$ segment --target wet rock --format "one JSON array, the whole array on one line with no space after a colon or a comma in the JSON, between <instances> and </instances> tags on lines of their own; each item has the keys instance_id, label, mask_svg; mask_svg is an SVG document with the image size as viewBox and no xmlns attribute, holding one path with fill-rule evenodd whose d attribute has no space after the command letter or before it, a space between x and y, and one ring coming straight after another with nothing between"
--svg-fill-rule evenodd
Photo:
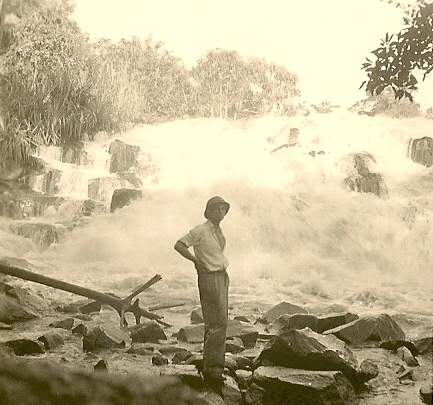
<instances>
[{"instance_id":1,"label":"wet rock","mask_svg":"<svg viewBox=\"0 0 433 405\"><path fill-rule=\"evenodd\" d=\"M427 404L431 405L433 402L433 384L429 384L431 385L421 387L419 392L421 400L426 404Z\"/></svg>"},{"instance_id":2,"label":"wet rock","mask_svg":"<svg viewBox=\"0 0 433 405\"><path fill-rule=\"evenodd\" d=\"M83 338L86 334L87 336L88 330L87 326L81 323L82 324L77 325L76 327L72 329L72 333L76 335L83 336Z\"/></svg>"},{"instance_id":3,"label":"wet rock","mask_svg":"<svg viewBox=\"0 0 433 405\"><path fill-rule=\"evenodd\" d=\"M204 323L202 308L196 308L191 312L190 319L191 324L197 324Z\"/></svg>"},{"instance_id":4,"label":"wet rock","mask_svg":"<svg viewBox=\"0 0 433 405\"><path fill-rule=\"evenodd\" d=\"M262 405L271 405L287 403L287 399L290 398L290 403L298 405L348 405L352 404L355 398L355 394L352 386L347 378L340 371L317 371L293 369L282 367L260 367L254 371L253 377L253 381L265 391L262 394Z\"/></svg>"},{"instance_id":5,"label":"wet rock","mask_svg":"<svg viewBox=\"0 0 433 405\"><path fill-rule=\"evenodd\" d=\"M65 319L53 322L49 324L49 326L55 328L59 328L63 329L70 330L73 328L75 320L73 319L75 318L68 318L66 319Z\"/></svg>"},{"instance_id":6,"label":"wet rock","mask_svg":"<svg viewBox=\"0 0 433 405\"><path fill-rule=\"evenodd\" d=\"M118 189L114 190L111 200L110 207L110 212L114 212L115 210L123 207L129 205L133 201L139 200L143 198L142 190L138 190L129 188Z\"/></svg>"},{"instance_id":7,"label":"wet rock","mask_svg":"<svg viewBox=\"0 0 433 405\"><path fill-rule=\"evenodd\" d=\"M27 339L18 339L16 340L12 340L4 343L6 346L12 349L14 353L18 356L41 354L45 353L44 347L43 343L39 341L35 341Z\"/></svg>"},{"instance_id":8,"label":"wet rock","mask_svg":"<svg viewBox=\"0 0 433 405\"><path fill-rule=\"evenodd\" d=\"M127 144L119 140L115 140L115 141L111 143L108 151L111 155L110 166L110 173L117 173L124 172L136 165L138 155L140 151L140 147Z\"/></svg>"},{"instance_id":9,"label":"wet rock","mask_svg":"<svg viewBox=\"0 0 433 405\"><path fill-rule=\"evenodd\" d=\"M299 306L291 304L287 302L281 302L269 310L257 321L268 324L273 322L282 315L286 314L291 315L299 313L303 313L306 314L307 312L305 309Z\"/></svg>"},{"instance_id":10,"label":"wet rock","mask_svg":"<svg viewBox=\"0 0 433 405\"><path fill-rule=\"evenodd\" d=\"M94 367L94 371L102 371L104 372L109 370L109 368L108 361L105 359L101 359L96 363Z\"/></svg>"},{"instance_id":11,"label":"wet rock","mask_svg":"<svg viewBox=\"0 0 433 405\"><path fill-rule=\"evenodd\" d=\"M363 317L349 323L330 330L325 331L324 334L333 334L347 343L356 345L368 342L376 342L392 340L405 340L405 334L398 324L387 314L382 314L378 316L371 316Z\"/></svg>"},{"instance_id":12,"label":"wet rock","mask_svg":"<svg viewBox=\"0 0 433 405\"><path fill-rule=\"evenodd\" d=\"M86 314L93 313L97 312L97 313L101 311L102 305L100 302L96 301L92 301L79 307L78 309L81 313Z\"/></svg>"},{"instance_id":13,"label":"wet rock","mask_svg":"<svg viewBox=\"0 0 433 405\"><path fill-rule=\"evenodd\" d=\"M29 185L31 189L36 190L40 192L54 196L58 194L60 190L59 186L62 175L62 171L57 169L48 168L44 168L42 173L38 174L32 174L29 178Z\"/></svg>"},{"instance_id":14,"label":"wet rock","mask_svg":"<svg viewBox=\"0 0 433 405\"><path fill-rule=\"evenodd\" d=\"M38 340L44 344L44 347L46 351L51 350L53 350L63 345L64 344L64 340L63 338L59 333L55 332L48 332L38 338Z\"/></svg>"},{"instance_id":15,"label":"wet rock","mask_svg":"<svg viewBox=\"0 0 433 405\"><path fill-rule=\"evenodd\" d=\"M158 353L152 356L152 364L157 366L166 365L167 365L169 361L168 360L166 357L161 354Z\"/></svg>"},{"instance_id":16,"label":"wet rock","mask_svg":"<svg viewBox=\"0 0 433 405\"><path fill-rule=\"evenodd\" d=\"M409 153L411 160L424 166L428 167L432 166L433 162L433 139L430 137L424 137L422 138L414 139L410 141L409 148Z\"/></svg>"},{"instance_id":17,"label":"wet rock","mask_svg":"<svg viewBox=\"0 0 433 405\"><path fill-rule=\"evenodd\" d=\"M348 312L347 313L322 315L317 316L317 328L316 332L321 333L327 330L335 328L353 321L359 319L358 315Z\"/></svg>"},{"instance_id":18,"label":"wet rock","mask_svg":"<svg viewBox=\"0 0 433 405\"><path fill-rule=\"evenodd\" d=\"M62 152L61 161L65 163L75 164L78 165L85 165L89 162L89 158L87 153L82 147L78 147L69 145L66 145L62 146Z\"/></svg>"},{"instance_id":19,"label":"wet rock","mask_svg":"<svg viewBox=\"0 0 433 405\"><path fill-rule=\"evenodd\" d=\"M269 328L269 331L275 334L286 330L297 329L302 329L307 327L314 331L317 331L317 317L313 315L309 314L294 314L292 315L284 314L274 321Z\"/></svg>"},{"instance_id":20,"label":"wet rock","mask_svg":"<svg viewBox=\"0 0 433 405\"><path fill-rule=\"evenodd\" d=\"M233 358L236 363L236 369L239 370L251 370L253 366L253 364L252 360L247 357L240 355L234 355Z\"/></svg>"},{"instance_id":21,"label":"wet rock","mask_svg":"<svg viewBox=\"0 0 433 405\"><path fill-rule=\"evenodd\" d=\"M388 340L390 341L385 341L380 343L379 347L384 349L389 350L396 352L400 347L405 347L415 356L419 354L419 352L415 345L412 342L404 340Z\"/></svg>"},{"instance_id":22,"label":"wet rock","mask_svg":"<svg viewBox=\"0 0 433 405\"><path fill-rule=\"evenodd\" d=\"M245 348L243 342L240 338L236 337L231 337L226 340L225 349L226 352L236 354L242 352Z\"/></svg>"},{"instance_id":23,"label":"wet rock","mask_svg":"<svg viewBox=\"0 0 433 405\"><path fill-rule=\"evenodd\" d=\"M402 346L397 349L396 353L398 357L404 361L408 366L413 367L419 366L419 363L412 354L410 350L406 347Z\"/></svg>"},{"instance_id":24,"label":"wet rock","mask_svg":"<svg viewBox=\"0 0 433 405\"><path fill-rule=\"evenodd\" d=\"M418 339L413 342L414 346L416 349L418 354L433 353L433 337L428 337L424 338Z\"/></svg>"},{"instance_id":25,"label":"wet rock","mask_svg":"<svg viewBox=\"0 0 433 405\"><path fill-rule=\"evenodd\" d=\"M357 360L347 345L335 338L318 334L308 329L302 330L292 330L286 331L272 338L264 347L259 357L259 364L263 364L310 370L327 370L340 371L353 382L359 383L357 376L358 368Z\"/></svg>"},{"instance_id":26,"label":"wet rock","mask_svg":"<svg viewBox=\"0 0 433 405\"><path fill-rule=\"evenodd\" d=\"M43 314L48 309L48 305L42 298L19 287L13 287L7 284L0 282L0 322L11 323L24 321L36 318ZM11 264L10 260L4 259L0 261L0 266L3 265L8 268Z\"/></svg>"},{"instance_id":27,"label":"wet rock","mask_svg":"<svg viewBox=\"0 0 433 405\"><path fill-rule=\"evenodd\" d=\"M133 188L133 185L128 181L122 178L116 177L102 177L100 178L90 179L88 186L88 197L93 200L100 202L111 202L111 198L113 193L115 189Z\"/></svg>"},{"instance_id":28,"label":"wet rock","mask_svg":"<svg viewBox=\"0 0 433 405\"><path fill-rule=\"evenodd\" d=\"M4 194L0 194L0 216L2 216L17 220L42 216L49 207L58 207L64 199L57 197L40 195L33 192L26 196L19 197L11 194L6 195Z\"/></svg>"},{"instance_id":29,"label":"wet rock","mask_svg":"<svg viewBox=\"0 0 433 405\"><path fill-rule=\"evenodd\" d=\"M155 345L148 343L133 343L129 349L128 348L127 353L147 356L154 353L155 351Z\"/></svg>"},{"instance_id":30,"label":"wet rock","mask_svg":"<svg viewBox=\"0 0 433 405\"><path fill-rule=\"evenodd\" d=\"M37 245L42 248L47 248L54 243L58 243L61 236L66 231L62 225L39 222L34 222L24 221L22 222L15 222L10 225L10 231L15 234L31 240Z\"/></svg>"},{"instance_id":31,"label":"wet rock","mask_svg":"<svg viewBox=\"0 0 433 405\"><path fill-rule=\"evenodd\" d=\"M130 341L129 335L123 331L118 327L116 327L110 324L105 324L96 327L91 330L83 339L83 350L88 351L97 351L102 349L119 348L124 348Z\"/></svg>"},{"instance_id":32,"label":"wet rock","mask_svg":"<svg viewBox=\"0 0 433 405\"><path fill-rule=\"evenodd\" d=\"M369 359L365 359L360 364L357 376L357 380L361 384L362 384L372 379L377 377L379 373L379 369L377 365L373 361Z\"/></svg>"},{"instance_id":33,"label":"wet rock","mask_svg":"<svg viewBox=\"0 0 433 405\"><path fill-rule=\"evenodd\" d=\"M151 321L139 324L129 328L128 329L131 338L133 343L147 343L145 342L157 343L161 340L167 340L167 337L164 331L156 321Z\"/></svg>"},{"instance_id":34,"label":"wet rock","mask_svg":"<svg viewBox=\"0 0 433 405\"><path fill-rule=\"evenodd\" d=\"M145 377L141 376L107 372L97 373L88 370L51 364L45 361L19 361L12 359L4 358L0 363L0 390L3 398L7 398L7 405L64 404L71 404L90 405L101 404L108 405L123 404L198 405L203 403L192 389L183 383L180 377L172 376Z\"/></svg>"},{"instance_id":35,"label":"wet rock","mask_svg":"<svg viewBox=\"0 0 433 405\"><path fill-rule=\"evenodd\" d=\"M189 350L185 349L184 349L180 351L177 351L174 355L172 359L172 363L174 364L178 364L183 363L189 358L193 355L192 354Z\"/></svg>"}]
</instances>

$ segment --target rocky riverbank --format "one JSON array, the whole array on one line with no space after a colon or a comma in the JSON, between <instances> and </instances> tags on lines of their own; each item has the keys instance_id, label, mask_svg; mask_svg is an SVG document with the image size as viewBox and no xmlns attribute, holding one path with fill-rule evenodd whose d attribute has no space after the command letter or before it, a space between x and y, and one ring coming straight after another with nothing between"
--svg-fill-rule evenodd
<instances>
[{"instance_id":1,"label":"rocky riverbank","mask_svg":"<svg viewBox=\"0 0 433 405\"><path fill-rule=\"evenodd\" d=\"M406 339L407 329L414 321L402 316L394 317L384 313L375 316L342 312L310 313L300 306L283 301L279 305L248 312L240 308L231 307L227 339L225 402L229 404L267 405L282 404L341 404L346 405L419 404L431 402L432 354L432 334L427 333L429 320L418 319L418 328L426 333L416 339ZM33 293L31 283L19 282L7 275L0 290L1 351L4 359L3 366L8 378L0 380L0 397L8 399L3 404L31 404L36 400L51 404L61 403L53 390L36 390L25 383L22 390L29 390L28 395L12 396L11 390L15 383L32 373L40 375L40 386L54 384L53 375L62 375L62 381L87 380L75 390L63 385L64 395L76 401L85 394L83 403L96 404L99 392L111 391L104 403L132 404L147 388L138 389L118 402L114 401L115 392L125 392L135 378L151 386L161 378L161 390L151 391L156 398L165 389L178 395L182 392L184 400L176 403L221 403L221 399L210 393L200 378L203 327L200 309L188 302L157 311L164 320L169 319L172 326L162 325L156 320L143 319L138 326L129 318L130 327L119 328L119 315L112 307L77 298L54 299ZM89 394L87 384L96 384L95 397ZM167 398L157 403L174 403ZM166 380L165 376L176 376L175 380ZM45 375L38 370L47 370Z\"/></svg>"}]
</instances>

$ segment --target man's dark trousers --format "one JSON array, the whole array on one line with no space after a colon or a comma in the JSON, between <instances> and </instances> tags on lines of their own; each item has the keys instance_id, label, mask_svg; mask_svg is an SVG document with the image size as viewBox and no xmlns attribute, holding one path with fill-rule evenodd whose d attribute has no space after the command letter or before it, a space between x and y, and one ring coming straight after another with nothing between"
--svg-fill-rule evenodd
<instances>
[{"instance_id":1,"label":"man's dark trousers","mask_svg":"<svg viewBox=\"0 0 433 405\"><path fill-rule=\"evenodd\" d=\"M205 272L200 272L198 278L198 284L201 304L205 327L203 354L203 373L205 377L221 378L224 370L225 358L225 345L228 317L228 294L229 278L227 273L224 269L223 271Z\"/></svg>"}]
</instances>

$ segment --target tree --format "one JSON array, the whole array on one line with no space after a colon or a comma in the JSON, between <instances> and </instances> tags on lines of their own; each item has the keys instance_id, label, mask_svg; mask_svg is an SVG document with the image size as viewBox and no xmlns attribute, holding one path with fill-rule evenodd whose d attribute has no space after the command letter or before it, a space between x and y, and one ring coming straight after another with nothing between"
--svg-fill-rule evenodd
<instances>
[{"instance_id":1,"label":"tree","mask_svg":"<svg viewBox=\"0 0 433 405\"><path fill-rule=\"evenodd\" d=\"M433 3L428 3L424 0L418 0L416 9L407 12L404 19L405 27L401 32L396 35L386 34L385 38L377 49L371 52L377 58L373 61L367 58L367 62L362 65L362 69L366 70L368 79L361 84L361 88L365 85L366 91L374 96L380 94L386 87L390 86L394 92L396 98L400 99L404 97L413 100L412 92L418 88L418 82L413 73L417 69L424 72L423 79L433 70Z\"/></svg>"}]
</instances>

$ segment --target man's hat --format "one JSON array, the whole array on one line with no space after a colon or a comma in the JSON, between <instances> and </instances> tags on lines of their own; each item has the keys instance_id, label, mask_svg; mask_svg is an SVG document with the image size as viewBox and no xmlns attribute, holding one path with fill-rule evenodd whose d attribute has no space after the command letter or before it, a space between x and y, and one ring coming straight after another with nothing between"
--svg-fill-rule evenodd
<instances>
[{"instance_id":1,"label":"man's hat","mask_svg":"<svg viewBox=\"0 0 433 405\"><path fill-rule=\"evenodd\" d=\"M204 217L208 219L208 213L210 209L214 206L219 204L223 204L224 205L226 209L226 213L228 212L230 208L230 204L227 202L222 198L218 196L214 196L207 201L206 207L204 213Z\"/></svg>"}]
</instances>

